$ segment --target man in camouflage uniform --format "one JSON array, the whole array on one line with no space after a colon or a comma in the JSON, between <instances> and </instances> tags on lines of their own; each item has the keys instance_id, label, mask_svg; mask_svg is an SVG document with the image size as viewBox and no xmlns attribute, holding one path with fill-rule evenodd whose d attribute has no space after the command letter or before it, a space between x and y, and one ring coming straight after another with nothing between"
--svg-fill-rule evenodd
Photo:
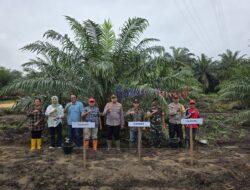
<instances>
[{"instance_id":1,"label":"man in camouflage uniform","mask_svg":"<svg viewBox=\"0 0 250 190\"><path fill-rule=\"evenodd\" d=\"M159 106L158 105L157 99L154 99L152 102L152 106L150 110L147 113L147 117L150 118L150 127L149 142L152 148L153 147L160 147L163 137L163 133L162 129L165 128L166 128L165 119L165 115L161 107Z\"/></svg>"},{"instance_id":2,"label":"man in camouflage uniform","mask_svg":"<svg viewBox=\"0 0 250 190\"><path fill-rule=\"evenodd\" d=\"M133 103L133 107L127 111L126 115L126 119L129 121L143 121L144 117L144 112L142 108L140 108L140 104L138 100L139 99L134 99ZM130 127L130 136L129 147L131 148L136 144L138 135L138 128L134 127Z\"/></svg>"}]
</instances>

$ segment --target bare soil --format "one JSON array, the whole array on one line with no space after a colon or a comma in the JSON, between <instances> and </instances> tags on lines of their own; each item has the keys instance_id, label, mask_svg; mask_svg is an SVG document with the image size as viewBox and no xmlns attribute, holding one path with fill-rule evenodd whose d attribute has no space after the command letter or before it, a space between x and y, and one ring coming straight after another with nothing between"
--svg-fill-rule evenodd
<instances>
[{"instance_id":1,"label":"bare soil","mask_svg":"<svg viewBox=\"0 0 250 190\"><path fill-rule=\"evenodd\" d=\"M15 189L27 190L33 189L40 190L55 189L59 190L110 189L118 190L129 189L200 189L238 189L245 190L250 189L250 151L249 134L244 141L234 141L231 143L222 143L218 146L202 146L196 145L194 152L194 165L190 164L188 149L179 149L181 150L163 148L159 149L154 149L144 148L142 151L142 160L138 162L138 156L135 149L131 150L125 148L118 152L114 150L107 152L104 148L100 149L95 153L89 149L87 156L87 168L83 168L82 150L74 150L71 155L65 155L61 149L56 149L50 150L46 144L41 152L29 152L29 132L27 128L22 128L18 129L4 129L0 130L0 190L17 190Z\"/></svg>"}]
</instances>

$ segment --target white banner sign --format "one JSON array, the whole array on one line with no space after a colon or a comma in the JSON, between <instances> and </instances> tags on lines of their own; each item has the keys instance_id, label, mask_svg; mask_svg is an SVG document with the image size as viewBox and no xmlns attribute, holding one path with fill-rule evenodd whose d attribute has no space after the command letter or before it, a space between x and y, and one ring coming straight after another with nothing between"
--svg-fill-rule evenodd
<instances>
[{"instance_id":1,"label":"white banner sign","mask_svg":"<svg viewBox=\"0 0 250 190\"><path fill-rule=\"evenodd\" d=\"M95 122L72 122L72 128L95 128Z\"/></svg>"},{"instance_id":2,"label":"white banner sign","mask_svg":"<svg viewBox=\"0 0 250 190\"><path fill-rule=\"evenodd\" d=\"M197 124L201 125L199 124L203 124L203 118L194 118L192 119L181 119L181 124L186 125Z\"/></svg>"},{"instance_id":3,"label":"white banner sign","mask_svg":"<svg viewBox=\"0 0 250 190\"><path fill-rule=\"evenodd\" d=\"M128 122L128 126L131 127L150 127L150 122Z\"/></svg>"}]
</instances>

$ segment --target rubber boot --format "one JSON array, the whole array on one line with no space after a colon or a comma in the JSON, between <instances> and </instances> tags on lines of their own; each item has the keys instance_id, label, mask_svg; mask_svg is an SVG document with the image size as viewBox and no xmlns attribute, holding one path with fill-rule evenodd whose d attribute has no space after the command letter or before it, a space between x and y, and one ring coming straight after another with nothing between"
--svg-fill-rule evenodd
<instances>
[{"instance_id":1,"label":"rubber boot","mask_svg":"<svg viewBox=\"0 0 250 190\"><path fill-rule=\"evenodd\" d=\"M97 151L98 141L97 139L93 139L93 150L96 151Z\"/></svg>"},{"instance_id":2,"label":"rubber boot","mask_svg":"<svg viewBox=\"0 0 250 190\"><path fill-rule=\"evenodd\" d=\"M107 140L107 149L108 151L111 150L112 142L112 140Z\"/></svg>"},{"instance_id":3,"label":"rubber boot","mask_svg":"<svg viewBox=\"0 0 250 190\"><path fill-rule=\"evenodd\" d=\"M41 150L42 146L42 139L40 138L38 139L36 139L37 147L38 150Z\"/></svg>"},{"instance_id":4,"label":"rubber boot","mask_svg":"<svg viewBox=\"0 0 250 190\"><path fill-rule=\"evenodd\" d=\"M120 151L120 140L116 140L115 144L116 142L116 150L119 151Z\"/></svg>"},{"instance_id":5,"label":"rubber boot","mask_svg":"<svg viewBox=\"0 0 250 190\"><path fill-rule=\"evenodd\" d=\"M87 149L89 148L89 140L85 140L84 143L84 148Z\"/></svg>"},{"instance_id":6,"label":"rubber boot","mask_svg":"<svg viewBox=\"0 0 250 190\"><path fill-rule=\"evenodd\" d=\"M36 148L36 139L31 139L31 151L35 150Z\"/></svg>"}]
</instances>

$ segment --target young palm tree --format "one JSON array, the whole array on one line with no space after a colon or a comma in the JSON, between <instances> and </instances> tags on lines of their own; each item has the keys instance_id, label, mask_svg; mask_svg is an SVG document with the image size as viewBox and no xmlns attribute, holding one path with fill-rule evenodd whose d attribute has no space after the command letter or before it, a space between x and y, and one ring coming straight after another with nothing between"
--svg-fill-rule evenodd
<instances>
[{"instance_id":1,"label":"young palm tree","mask_svg":"<svg viewBox=\"0 0 250 190\"><path fill-rule=\"evenodd\" d=\"M240 65L236 68L233 69L233 74L229 79L229 80L223 83L221 93L221 97L226 100L231 101L235 101L240 102L241 106L242 104L243 109L238 116L241 121L246 121L250 122L250 60L248 59L249 60L244 60L241 65Z\"/></svg>"}]
</instances>

